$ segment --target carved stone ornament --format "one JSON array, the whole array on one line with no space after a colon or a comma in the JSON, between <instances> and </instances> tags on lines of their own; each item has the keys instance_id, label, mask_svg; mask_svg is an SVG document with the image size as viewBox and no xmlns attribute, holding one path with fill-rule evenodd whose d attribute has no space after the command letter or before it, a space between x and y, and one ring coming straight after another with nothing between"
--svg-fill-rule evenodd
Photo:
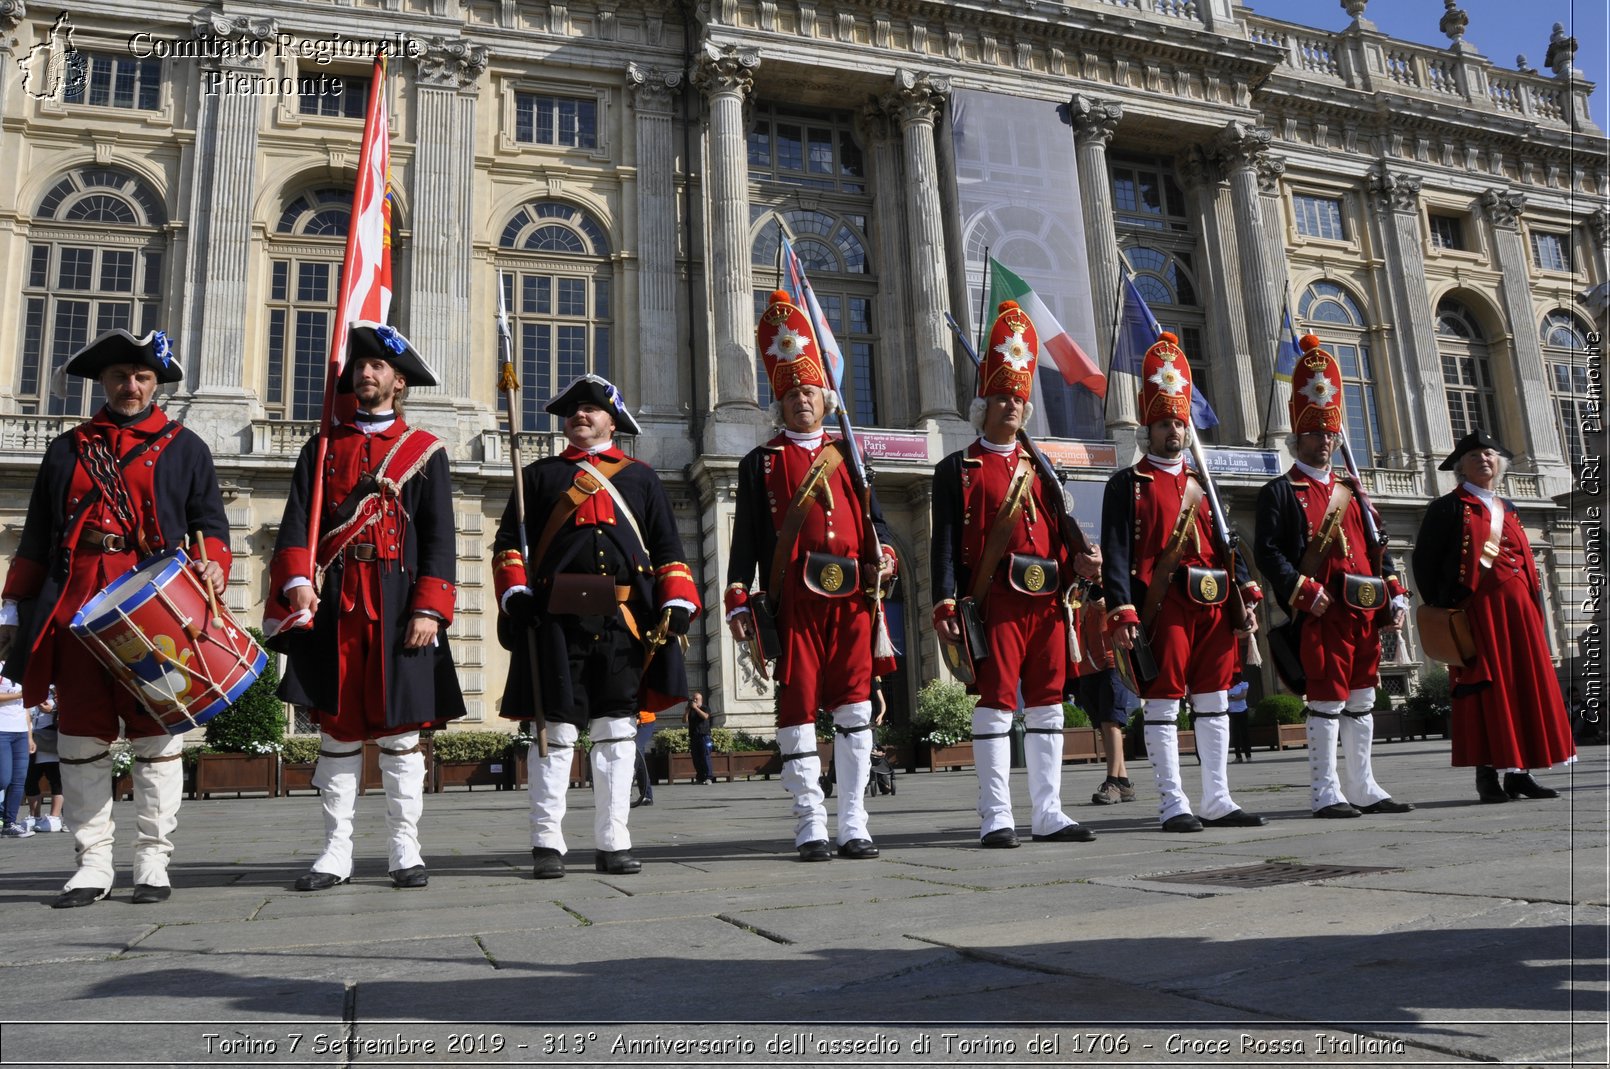
<instances>
[{"instance_id":1,"label":"carved stone ornament","mask_svg":"<svg viewBox=\"0 0 1610 1069\"><path fill-rule=\"evenodd\" d=\"M1600 206L1588 218L1588 224L1598 247L1602 248L1610 246L1610 210Z\"/></svg>"},{"instance_id":2,"label":"carved stone ornament","mask_svg":"<svg viewBox=\"0 0 1610 1069\"><path fill-rule=\"evenodd\" d=\"M856 134L863 145L874 145L888 140L895 136L895 131L891 129L891 117L879 101L874 99L865 103L855 112Z\"/></svg>"},{"instance_id":3,"label":"carved stone ornament","mask_svg":"<svg viewBox=\"0 0 1610 1069\"><path fill-rule=\"evenodd\" d=\"M9 31L15 29L27 15L27 9L24 0L0 0L0 26Z\"/></svg>"},{"instance_id":4,"label":"carved stone ornament","mask_svg":"<svg viewBox=\"0 0 1610 1069\"><path fill-rule=\"evenodd\" d=\"M1271 129L1252 126L1239 120L1230 120L1216 137L1213 144L1215 154L1224 166L1232 170L1254 166L1258 158L1266 153L1273 139L1273 133Z\"/></svg>"},{"instance_id":5,"label":"carved stone ornament","mask_svg":"<svg viewBox=\"0 0 1610 1069\"><path fill-rule=\"evenodd\" d=\"M913 123L934 123L951 89L950 78L943 76L902 68L895 71L895 89L883 97L884 106L903 126Z\"/></svg>"},{"instance_id":6,"label":"carved stone ornament","mask_svg":"<svg viewBox=\"0 0 1610 1069\"><path fill-rule=\"evenodd\" d=\"M1520 217L1524 210L1526 201L1524 194L1504 189L1494 188L1482 193L1479 201L1485 214L1495 227L1511 229L1518 227Z\"/></svg>"},{"instance_id":7,"label":"carved stone ornament","mask_svg":"<svg viewBox=\"0 0 1610 1069\"><path fill-rule=\"evenodd\" d=\"M1544 64L1560 77L1566 77L1572 73L1574 58L1578 46L1575 38L1566 34L1563 24L1557 22L1553 24L1549 45L1545 57Z\"/></svg>"},{"instance_id":8,"label":"carved stone ornament","mask_svg":"<svg viewBox=\"0 0 1610 1069\"><path fill-rule=\"evenodd\" d=\"M1080 93L1074 93L1067 103L1058 106L1058 114L1062 121L1072 128L1076 145L1095 140L1104 146L1110 142L1123 115L1122 102L1096 99Z\"/></svg>"},{"instance_id":9,"label":"carved stone ornament","mask_svg":"<svg viewBox=\"0 0 1610 1069\"><path fill-rule=\"evenodd\" d=\"M415 57L419 80L424 85L465 89L476 82L488 64L488 50L483 46L472 44L461 39L436 36L423 40L423 48Z\"/></svg>"},{"instance_id":10,"label":"carved stone ornament","mask_svg":"<svg viewBox=\"0 0 1610 1069\"><path fill-rule=\"evenodd\" d=\"M759 52L754 49L742 49L733 45L719 46L707 41L696 61L693 83L708 95L735 94L746 97L753 85L754 73L760 64Z\"/></svg>"},{"instance_id":11,"label":"carved stone ornament","mask_svg":"<svg viewBox=\"0 0 1610 1069\"><path fill-rule=\"evenodd\" d=\"M1178 155L1175 160L1177 176L1182 187L1189 192L1208 190L1224 182L1223 170L1215 158L1201 146L1193 146Z\"/></svg>"},{"instance_id":12,"label":"carved stone ornament","mask_svg":"<svg viewBox=\"0 0 1610 1069\"><path fill-rule=\"evenodd\" d=\"M1367 6L1368 0L1340 0L1340 5L1352 19L1358 19L1364 17L1365 10Z\"/></svg>"},{"instance_id":13,"label":"carved stone ornament","mask_svg":"<svg viewBox=\"0 0 1610 1069\"><path fill-rule=\"evenodd\" d=\"M1265 153L1255 158L1254 165L1260 194L1271 195L1279 193L1281 179L1286 169L1287 163L1285 157Z\"/></svg>"},{"instance_id":14,"label":"carved stone ornament","mask_svg":"<svg viewBox=\"0 0 1610 1069\"><path fill-rule=\"evenodd\" d=\"M1422 179L1415 175L1391 172L1384 164L1378 164L1368 177L1368 188L1380 208L1400 212L1417 212Z\"/></svg>"},{"instance_id":15,"label":"carved stone ornament","mask_svg":"<svg viewBox=\"0 0 1610 1069\"><path fill-rule=\"evenodd\" d=\"M631 62L627 66L626 81L629 97L634 109L640 112L666 113L670 111L673 92L681 86L683 79L682 70L664 70Z\"/></svg>"},{"instance_id":16,"label":"carved stone ornament","mask_svg":"<svg viewBox=\"0 0 1610 1069\"><path fill-rule=\"evenodd\" d=\"M1450 42L1457 45L1462 39L1469 22L1468 14L1456 6L1458 0L1445 0L1445 12L1439 23L1440 30L1449 37Z\"/></svg>"},{"instance_id":17,"label":"carved stone ornament","mask_svg":"<svg viewBox=\"0 0 1610 1069\"><path fill-rule=\"evenodd\" d=\"M260 41L274 40L278 31L276 21L271 18L240 15L229 16L217 11L196 13L191 18L192 35L197 38L209 37L226 39L233 37L249 38Z\"/></svg>"}]
</instances>

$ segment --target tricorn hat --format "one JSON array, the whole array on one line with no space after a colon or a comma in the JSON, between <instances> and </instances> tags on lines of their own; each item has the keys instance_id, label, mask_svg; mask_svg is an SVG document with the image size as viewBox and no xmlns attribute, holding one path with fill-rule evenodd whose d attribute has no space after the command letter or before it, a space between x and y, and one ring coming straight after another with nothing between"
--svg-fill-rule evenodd
<instances>
[{"instance_id":1,"label":"tricorn hat","mask_svg":"<svg viewBox=\"0 0 1610 1069\"><path fill-rule=\"evenodd\" d=\"M1454 470L1460 458L1471 452L1489 449L1496 450L1503 459L1512 459L1513 454L1483 429L1478 427L1467 434L1456 443L1452 452L1439 466L1439 470L1446 471Z\"/></svg>"},{"instance_id":2,"label":"tricorn hat","mask_svg":"<svg viewBox=\"0 0 1610 1069\"><path fill-rule=\"evenodd\" d=\"M389 325L360 321L352 324L349 329L346 362L337 381L337 393L352 393L355 363L360 358L376 358L386 361L405 377L408 387L438 385L435 375L405 336Z\"/></svg>"},{"instance_id":3,"label":"tricorn hat","mask_svg":"<svg viewBox=\"0 0 1610 1069\"><path fill-rule=\"evenodd\" d=\"M1191 369L1175 335L1164 331L1153 346L1143 355L1142 380L1139 396L1139 422L1143 427L1172 417L1191 425L1191 406L1192 382Z\"/></svg>"},{"instance_id":4,"label":"tricorn hat","mask_svg":"<svg viewBox=\"0 0 1610 1069\"><path fill-rule=\"evenodd\" d=\"M1026 402L1030 400L1040 347L1037 332L1027 313L1014 300L1003 300L999 305L979 371L977 395L986 398L1001 394L1014 396Z\"/></svg>"},{"instance_id":5,"label":"tricorn hat","mask_svg":"<svg viewBox=\"0 0 1610 1069\"><path fill-rule=\"evenodd\" d=\"M1289 408L1293 433L1324 432L1336 433L1342 429L1342 382L1340 365L1334 356L1321 348L1321 341L1316 335L1308 334L1298 340L1301 352L1292 375Z\"/></svg>"},{"instance_id":6,"label":"tricorn hat","mask_svg":"<svg viewBox=\"0 0 1610 1069\"><path fill-rule=\"evenodd\" d=\"M545 411L566 420L583 404L592 404L611 411L618 432L633 435L641 435L641 429L625 405L624 399L617 387L601 376L589 373L574 380L561 393L546 404Z\"/></svg>"},{"instance_id":7,"label":"tricorn hat","mask_svg":"<svg viewBox=\"0 0 1610 1069\"><path fill-rule=\"evenodd\" d=\"M155 370L159 384L179 382L183 376L182 369L174 354L172 345L164 331L155 330L140 338L119 327L104 333L74 354L62 370L67 374L95 379L108 367L120 364L131 364Z\"/></svg>"},{"instance_id":8,"label":"tricorn hat","mask_svg":"<svg viewBox=\"0 0 1610 1069\"><path fill-rule=\"evenodd\" d=\"M786 291L778 290L772 293L770 303L761 316L756 331L756 343L764 361L774 397L780 400L798 386L814 386L825 390L829 388L820 347L808 316L794 304Z\"/></svg>"}]
</instances>

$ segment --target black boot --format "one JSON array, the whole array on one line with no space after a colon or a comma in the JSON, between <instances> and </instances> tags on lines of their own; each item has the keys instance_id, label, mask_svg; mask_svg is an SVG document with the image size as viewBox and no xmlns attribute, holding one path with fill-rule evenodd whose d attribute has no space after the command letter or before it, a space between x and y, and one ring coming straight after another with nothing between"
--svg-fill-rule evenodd
<instances>
[{"instance_id":1,"label":"black boot","mask_svg":"<svg viewBox=\"0 0 1610 1069\"><path fill-rule=\"evenodd\" d=\"M1483 803L1494 803L1507 802L1510 796L1499 784L1496 769L1491 766L1476 766L1476 784L1479 797Z\"/></svg>"},{"instance_id":2,"label":"black boot","mask_svg":"<svg viewBox=\"0 0 1610 1069\"><path fill-rule=\"evenodd\" d=\"M1513 773L1506 773L1503 782L1503 790L1511 800L1523 796L1535 799L1557 798L1560 794L1556 790L1539 785L1527 770Z\"/></svg>"}]
</instances>

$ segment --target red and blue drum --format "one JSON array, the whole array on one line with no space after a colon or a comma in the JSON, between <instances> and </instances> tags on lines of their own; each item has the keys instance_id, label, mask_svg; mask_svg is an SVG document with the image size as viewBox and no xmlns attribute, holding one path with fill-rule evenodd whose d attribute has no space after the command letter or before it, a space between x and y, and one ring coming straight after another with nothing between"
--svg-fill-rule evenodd
<instances>
[{"instance_id":1,"label":"red and blue drum","mask_svg":"<svg viewBox=\"0 0 1610 1069\"><path fill-rule=\"evenodd\" d=\"M113 582L83 606L70 624L74 634L172 735L200 726L232 704L256 681L266 666L267 655L248 632L234 621L224 604L210 605L205 588L181 548L151 557Z\"/></svg>"}]
</instances>

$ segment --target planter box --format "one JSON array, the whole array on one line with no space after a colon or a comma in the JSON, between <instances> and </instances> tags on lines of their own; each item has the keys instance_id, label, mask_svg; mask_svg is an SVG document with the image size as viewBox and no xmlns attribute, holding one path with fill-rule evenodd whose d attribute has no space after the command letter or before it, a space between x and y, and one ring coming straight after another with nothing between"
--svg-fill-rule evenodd
<instances>
[{"instance_id":1,"label":"planter box","mask_svg":"<svg viewBox=\"0 0 1610 1069\"><path fill-rule=\"evenodd\" d=\"M525 789L529 784L529 748L520 749L512 758L502 759L505 766L505 776L504 787L508 789ZM584 787L590 784L590 771L588 753L578 748L573 751L571 769L568 786L574 788Z\"/></svg>"},{"instance_id":2,"label":"planter box","mask_svg":"<svg viewBox=\"0 0 1610 1069\"><path fill-rule=\"evenodd\" d=\"M1396 710L1375 712L1373 716L1374 728L1373 736L1375 741L1388 741L1407 738L1405 714Z\"/></svg>"},{"instance_id":3,"label":"planter box","mask_svg":"<svg viewBox=\"0 0 1610 1069\"><path fill-rule=\"evenodd\" d=\"M740 751L712 755L713 758L725 756L727 762L726 773L729 781L740 776L747 778L759 775L769 779L771 775L780 774L782 765L780 752L768 750ZM719 769L713 760L713 768Z\"/></svg>"},{"instance_id":4,"label":"planter box","mask_svg":"<svg viewBox=\"0 0 1610 1069\"><path fill-rule=\"evenodd\" d=\"M936 772L942 769L956 770L974 766L973 743L969 740L948 746L939 746L930 744L928 763L930 772Z\"/></svg>"},{"instance_id":5,"label":"planter box","mask_svg":"<svg viewBox=\"0 0 1610 1069\"><path fill-rule=\"evenodd\" d=\"M312 781L317 762L288 762L282 761L280 771L279 796L289 796L292 791L303 790L316 790Z\"/></svg>"},{"instance_id":6,"label":"planter box","mask_svg":"<svg viewBox=\"0 0 1610 1069\"><path fill-rule=\"evenodd\" d=\"M379 747L373 740L364 743L363 765L360 780L360 795L372 791L384 791L383 777L379 765ZM434 786L435 778L432 772L434 761L434 740L430 737L421 737L421 752L424 758L426 772L424 789L428 792L438 789Z\"/></svg>"},{"instance_id":7,"label":"planter box","mask_svg":"<svg viewBox=\"0 0 1610 1069\"><path fill-rule=\"evenodd\" d=\"M205 798L214 793L264 793L271 796L278 793L278 754L259 755L226 753L204 753L197 756L195 795Z\"/></svg>"},{"instance_id":8,"label":"planter box","mask_svg":"<svg viewBox=\"0 0 1610 1069\"><path fill-rule=\"evenodd\" d=\"M1306 724L1278 724L1278 747L1282 750L1289 748L1306 748L1307 742Z\"/></svg>"},{"instance_id":9,"label":"planter box","mask_svg":"<svg viewBox=\"0 0 1610 1069\"><path fill-rule=\"evenodd\" d=\"M1101 758L1098 732L1093 727L1063 729L1063 763L1097 760Z\"/></svg>"},{"instance_id":10,"label":"planter box","mask_svg":"<svg viewBox=\"0 0 1610 1069\"><path fill-rule=\"evenodd\" d=\"M132 800L133 794L132 777L130 773L113 774L113 800Z\"/></svg>"},{"instance_id":11,"label":"planter box","mask_svg":"<svg viewBox=\"0 0 1610 1069\"><path fill-rule=\"evenodd\" d=\"M435 773L435 790L439 792L450 787L461 787L472 789L476 786L490 786L497 790L507 786L507 758L498 758L475 761L437 762L433 765Z\"/></svg>"}]
</instances>

